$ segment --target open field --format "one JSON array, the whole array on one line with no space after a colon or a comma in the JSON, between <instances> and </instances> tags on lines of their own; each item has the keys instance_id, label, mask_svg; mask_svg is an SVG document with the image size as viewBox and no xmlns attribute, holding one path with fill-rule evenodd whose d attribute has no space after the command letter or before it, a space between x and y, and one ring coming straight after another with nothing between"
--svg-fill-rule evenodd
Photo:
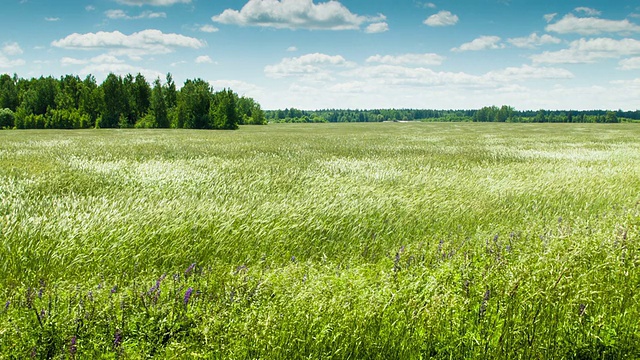
<instances>
[{"instance_id":1,"label":"open field","mask_svg":"<svg viewBox=\"0 0 640 360\"><path fill-rule=\"evenodd\" d=\"M169 130L1 131L0 136L0 358L144 358L297 359L544 358L588 359L640 358L640 127L632 124L476 124L373 123L363 124L276 125L244 127L234 132Z\"/></svg>"}]
</instances>

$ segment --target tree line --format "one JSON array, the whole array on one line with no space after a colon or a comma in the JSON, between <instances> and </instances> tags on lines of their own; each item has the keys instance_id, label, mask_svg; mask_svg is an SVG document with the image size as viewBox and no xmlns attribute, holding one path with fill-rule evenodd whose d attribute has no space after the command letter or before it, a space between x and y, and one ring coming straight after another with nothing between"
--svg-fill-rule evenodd
<instances>
[{"instance_id":1,"label":"tree line","mask_svg":"<svg viewBox=\"0 0 640 360\"><path fill-rule=\"evenodd\" d=\"M199 129L235 129L240 125L261 125L267 122L264 111L254 99L238 95L230 89L216 91L205 81L201 79L186 80L183 86L178 90L171 74L167 74L163 84L158 77L151 86L142 74L121 76L110 73L101 84L97 83L95 77L90 74L83 79L75 75L66 75L59 78L45 77L26 79L6 74L0 75L0 128L35 129L121 128L176 128Z\"/></svg>"},{"instance_id":2,"label":"tree line","mask_svg":"<svg viewBox=\"0 0 640 360\"><path fill-rule=\"evenodd\" d=\"M310 111L293 108L281 110L274 110L264 111L268 122L282 123L359 122L407 121L444 122L513 122L526 123L530 122L545 123L610 123L640 121L640 110L634 111L611 111L601 110L579 111L552 111L548 110L528 111L519 111L507 105L500 107L492 106L474 110L440 110L418 109L385 109L363 110L349 110L331 109Z\"/></svg>"}]
</instances>

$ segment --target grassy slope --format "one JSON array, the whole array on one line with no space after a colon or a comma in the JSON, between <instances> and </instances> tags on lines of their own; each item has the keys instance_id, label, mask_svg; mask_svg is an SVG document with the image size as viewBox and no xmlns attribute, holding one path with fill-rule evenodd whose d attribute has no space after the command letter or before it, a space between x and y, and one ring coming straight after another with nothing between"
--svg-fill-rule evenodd
<instances>
[{"instance_id":1,"label":"grassy slope","mask_svg":"<svg viewBox=\"0 0 640 360\"><path fill-rule=\"evenodd\" d=\"M69 355L71 337L76 336L79 356L181 355L228 358L345 358L494 357L498 358L640 356L638 227L640 223L640 128L634 125L516 124L382 124L271 125L264 127L245 127L235 132L181 131L0 131L0 298L11 302L0 314L0 350L5 354ZM163 273L160 295L147 291ZM196 291L185 307L184 293L190 286ZM114 345L115 332L123 333L123 342ZM185 276L184 271L193 262L197 268Z\"/></svg>"}]
</instances>

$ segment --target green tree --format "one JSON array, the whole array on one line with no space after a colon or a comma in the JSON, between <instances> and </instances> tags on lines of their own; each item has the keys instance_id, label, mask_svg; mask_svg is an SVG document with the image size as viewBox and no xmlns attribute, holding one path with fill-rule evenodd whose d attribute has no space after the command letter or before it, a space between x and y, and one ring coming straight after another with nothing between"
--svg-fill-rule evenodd
<instances>
[{"instance_id":1,"label":"green tree","mask_svg":"<svg viewBox=\"0 0 640 360\"><path fill-rule=\"evenodd\" d=\"M0 129L3 128L12 128L14 125L15 119L15 115L13 111L11 109L7 108L1 109L0 107Z\"/></svg>"},{"instance_id":2,"label":"green tree","mask_svg":"<svg viewBox=\"0 0 640 360\"><path fill-rule=\"evenodd\" d=\"M0 109L9 109L15 112L20 103L19 101L17 83L17 74L12 77L7 74L2 74L0 77Z\"/></svg>"},{"instance_id":3,"label":"green tree","mask_svg":"<svg viewBox=\"0 0 640 360\"><path fill-rule=\"evenodd\" d=\"M150 106L151 88L145 78L142 74L138 73L135 78L135 80L132 85L133 112L135 117L136 121L144 116L149 110Z\"/></svg>"},{"instance_id":4,"label":"green tree","mask_svg":"<svg viewBox=\"0 0 640 360\"><path fill-rule=\"evenodd\" d=\"M154 85L152 92L151 99L151 112L155 119L155 127L163 128L167 128L170 126L165 99L163 87L161 83L159 78L155 80Z\"/></svg>"},{"instance_id":5,"label":"green tree","mask_svg":"<svg viewBox=\"0 0 640 360\"><path fill-rule=\"evenodd\" d=\"M104 128L113 128L118 127L121 118L126 114L128 107L128 98L124 87L123 80L120 76L110 73L101 85L103 97L104 107L101 120L97 126Z\"/></svg>"},{"instance_id":6,"label":"green tree","mask_svg":"<svg viewBox=\"0 0 640 360\"><path fill-rule=\"evenodd\" d=\"M214 112L213 110L212 118L213 124L212 128L216 129L233 130L238 129L239 116L236 105L236 99L237 95L230 89L226 89L215 93L216 104Z\"/></svg>"}]
</instances>

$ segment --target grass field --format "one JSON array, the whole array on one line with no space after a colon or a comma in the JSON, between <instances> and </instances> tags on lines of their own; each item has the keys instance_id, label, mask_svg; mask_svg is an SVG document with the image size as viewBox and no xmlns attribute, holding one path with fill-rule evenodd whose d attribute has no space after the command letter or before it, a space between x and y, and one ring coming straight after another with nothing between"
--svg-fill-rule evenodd
<instances>
[{"instance_id":1,"label":"grass field","mask_svg":"<svg viewBox=\"0 0 640 360\"><path fill-rule=\"evenodd\" d=\"M234 132L170 130L0 131L0 358L92 358L347 359L487 359L607 359L640 357L640 127L632 124L460 124L384 123L366 124L275 125L246 127Z\"/></svg>"}]
</instances>

